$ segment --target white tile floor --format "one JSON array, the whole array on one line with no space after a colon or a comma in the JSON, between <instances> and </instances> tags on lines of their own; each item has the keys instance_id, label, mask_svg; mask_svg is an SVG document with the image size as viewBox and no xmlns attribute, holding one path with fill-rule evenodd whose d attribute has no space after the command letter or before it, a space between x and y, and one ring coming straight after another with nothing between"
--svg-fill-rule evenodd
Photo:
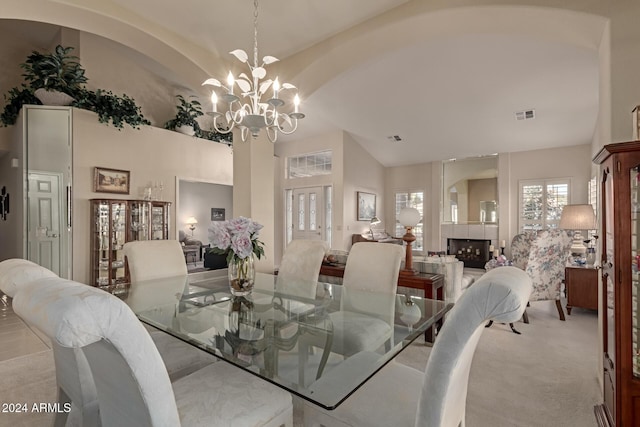
<instances>
[{"instance_id":1,"label":"white tile floor","mask_svg":"<svg viewBox=\"0 0 640 427\"><path fill-rule=\"evenodd\" d=\"M0 292L0 344L0 362L11 359L43 351L50 348L48 341L34 332L14 313L8 297Z\"/></svg>"}]
</instances>

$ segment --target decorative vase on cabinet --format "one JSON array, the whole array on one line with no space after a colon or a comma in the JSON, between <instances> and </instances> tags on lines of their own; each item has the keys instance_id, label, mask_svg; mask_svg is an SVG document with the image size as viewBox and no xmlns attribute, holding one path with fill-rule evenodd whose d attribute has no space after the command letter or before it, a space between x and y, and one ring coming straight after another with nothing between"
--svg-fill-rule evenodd
<instances>
[{"instance_id":1,"label":"decorative vase on cabinet","mask_svg":"<svg viewBox=\"0 0 640 427\"><path fill-rule=\"evenodd\" d=\"M605 145L593 160L601 166L601 214L602 255L602 292L600 296L603 324L601 336L603 349L603 403L595 407L596 418L600 426L636 426L640 419L640 366L640 327L638 297L640 286L640 273L636 257L640 248L640 140L630 142Z\"/></svg>"}]
</instances>

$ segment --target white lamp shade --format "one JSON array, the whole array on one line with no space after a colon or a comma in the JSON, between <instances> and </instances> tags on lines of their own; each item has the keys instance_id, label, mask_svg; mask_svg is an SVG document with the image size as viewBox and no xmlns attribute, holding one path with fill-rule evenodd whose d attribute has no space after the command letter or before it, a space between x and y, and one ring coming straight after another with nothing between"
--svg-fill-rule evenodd
<instances>
[{"instance_id":1,"label":"white lamp shade","mask_svg":"<svg viewBox=\"0 0 640 427\"><path fill-rule=\"evenodd\" d=\"M576 204L574 205L568 205L564 206L559 225L559 229L576 230L592 230L597 228L595 214L592 206L588 204Z\"/></svg>"},{"instance_id":2,"label":"white lamp shade","mask_svg":"<svg viewBox=\"0 0 640 427\"><path fill-rule=\"evenodd\" d=\"M198 222L196 218L192 216L193 217L189 217L186 221L186 224L190 225L194 225L198 223Z\"/></svg>"},{"instance_id":3,"label":"white lamp shade","mask_svg":"<svg viewBox=\"0 0 640 427\"><path fill-rule=\"evenodd\" d=\"M421 218L420 213L416 208L410 208L406 207L401 210L398 217L399 222L405 227L415 227L419 223Z\"/></svg>"},{"instance_id":4,"label":"white lamp shade","mask_svg":"<svg viewBox=\"0 0 640 427\"><path fill-rule=\"evenodd\" d=\"M381 221L377 216L373 216L370 222L371 225L376 225L380 223L381 223Z\"/></svg>"}]
</instances>

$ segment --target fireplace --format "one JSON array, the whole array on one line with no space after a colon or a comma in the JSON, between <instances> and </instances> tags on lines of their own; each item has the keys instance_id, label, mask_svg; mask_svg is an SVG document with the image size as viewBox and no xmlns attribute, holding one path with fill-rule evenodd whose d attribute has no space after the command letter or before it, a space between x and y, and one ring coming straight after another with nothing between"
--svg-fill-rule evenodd
<instances>
[{"instance_id":1,"label":"fireplace","mask_svg":"<svg viewBox=\"0 0 640 427\"><path fill-rule=\"evenodd\" d=\"M447 253L451 255L455 255L457 259L463 261L465 267L472 268L484 268L485 264L489 261L491 256L489 249L491 240L487 239L463 239L447 238Z\"/></svg>"}]
</instances>

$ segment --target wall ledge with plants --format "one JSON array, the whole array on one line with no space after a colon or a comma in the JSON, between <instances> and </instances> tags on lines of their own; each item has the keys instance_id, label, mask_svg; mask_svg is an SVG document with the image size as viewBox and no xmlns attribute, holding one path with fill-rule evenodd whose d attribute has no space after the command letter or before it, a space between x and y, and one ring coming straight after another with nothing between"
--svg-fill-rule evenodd
<instances>
[{"instance_id":1,"label":"wall ledge with plants","mask_svg":"<svg viewBox=\"0 0 640 427\"><path fill-rule=\"evenodd\" d=\"M98 115L99 122L121 129L126 124L137 130L142 125L151 125L150 121L145 118L140 107L136 104L135 100L125 94L119 96L108 90L101 89L89 90L85 86L88 79L76 56L71 55L72 47L57 45L52 53L41 53L34 50L20 66L24 71L22 75L25 81L21 86L12 88L4 96L6 103L0 115L0 125L4 127L15 124L19 113L23 105L66 105L94 112ZM199 102L186 100L179 94L178 99L181 103L177 106L178 110L177 116L165 125L166 129L176 130L185 120L191 124L192 118L202 115ZM195 121L194 136L205 139L230 145L232 144L232 133L223 134L202 129Z\"/></svg>"}]
</instances>

